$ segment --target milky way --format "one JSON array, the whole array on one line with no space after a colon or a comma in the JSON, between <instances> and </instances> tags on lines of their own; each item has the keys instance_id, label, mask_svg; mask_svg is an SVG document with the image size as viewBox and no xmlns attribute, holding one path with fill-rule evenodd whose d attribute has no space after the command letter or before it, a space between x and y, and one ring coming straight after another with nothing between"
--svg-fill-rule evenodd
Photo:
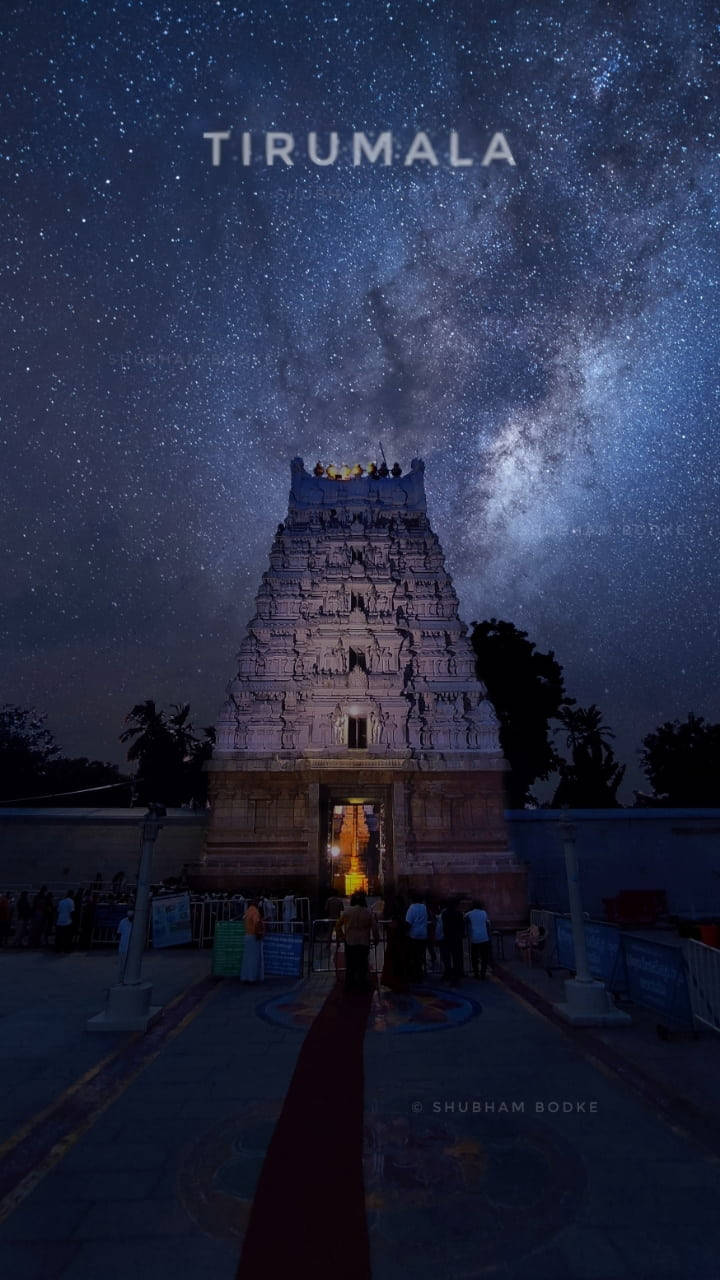
<instances>
[{"instance_id":1,"label":"milky way","mask_svg":"<svg viewBox=\"0 0 720 1280\"><path fill-rule=\"evenodd\" d=\"M493 615L512 619L563 662L570 694L600 704L636 786L638 740L661 720L695 712L720 717L717 686L718 524L718 63L710 5L446 3L92 4L76 2L61 9L36 2L4 9L6 259L3 287L5 541L0 699L45 709L64 750L118 760L121 717L139 699L190 700L199 725L216 715L277 523L286 511L290 456L340 463L377 459L380 440L390 461L425 457L430 508L468 622ZM344 163L241 166L238 148L213 168L204 131L318 133L321 148L337 129ZM352 166L346 153L353 130L387 130L402 148L424 129L445 159L441 165ZM478 159L496 129L505 133L517 164L449 168L446 142L453 128Z\"/></svg>"}]
</instances>

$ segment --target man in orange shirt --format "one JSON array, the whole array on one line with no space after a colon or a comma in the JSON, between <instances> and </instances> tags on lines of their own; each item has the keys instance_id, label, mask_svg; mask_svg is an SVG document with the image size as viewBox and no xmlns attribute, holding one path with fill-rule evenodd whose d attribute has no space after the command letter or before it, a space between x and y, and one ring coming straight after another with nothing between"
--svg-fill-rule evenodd
<instances>
[{"instance_id":1,"label":"man in orange shirt","mask_svg":"<svg viewBox=\"0 0 720 1280\"><path fill-rule=\"evenodd\" d=\"M352 895L349 906L339 917L336 928L338 939L344 939L346 964L345 991L350 992L368 990L369 984L368 964L370 943L377 944L379 937L376 915L367 908L365 894L357 892Z\"/></svg>"}]
</instances>

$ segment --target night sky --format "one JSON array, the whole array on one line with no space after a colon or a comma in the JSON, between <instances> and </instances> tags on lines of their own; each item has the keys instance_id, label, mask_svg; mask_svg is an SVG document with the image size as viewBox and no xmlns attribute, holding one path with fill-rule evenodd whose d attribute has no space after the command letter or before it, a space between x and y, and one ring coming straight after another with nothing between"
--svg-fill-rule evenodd
<instances>
[{"instance_id":1,"label":"night sky","mask_svg":"<svg viewBox=\"0 0 720 1280\"><path fill-rule=\"evenodd\" d=\"M215 720L277 524L286 514L290 456L338 463L376 460L381 439L390 463L424 456L430 515L445 550L466 623L495 615L512 620L563 662L569 694L601 706L629 768L625 799L642 780L633 756L642 737L661 721L695 712L718 720L718 219L717 12L702 3L386 3L70 3L61 8L46 2L3 5L5 256L0 304L3 320L1 699L44 710L64 752L121 761L120 722L133 703L190 701L198 726ZM392 130L399 154L393 165L352 167L351 133ZM259 161L243 168L238 145L228 144L215 168L203 131L254 131ZM267 129L294 133L298 162L265 167L258 152ZM306 133L316 129L322 152L334 128L342 143L337 164L319 169L307 159ZM441 163L402 164L415 131L427 131ZM517 164L479 165L491 136L503 130ZM451 128L476 164L453 170L446 159Z\"/></svg>"}]
</instances>

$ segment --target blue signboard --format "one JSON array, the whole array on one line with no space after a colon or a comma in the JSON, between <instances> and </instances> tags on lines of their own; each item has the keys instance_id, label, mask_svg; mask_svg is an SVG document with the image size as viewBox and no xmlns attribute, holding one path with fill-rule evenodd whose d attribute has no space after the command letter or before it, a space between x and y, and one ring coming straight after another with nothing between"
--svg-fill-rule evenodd
<instances>
[{"instance_id":1,"label":"blue signboard","mask_svg":"<svg viewBox=\"0 0 720 1280\"><path fill-rule=\"evenodd\" d=\"M571 924L570 920L560 917L555 917L556 951L559 966L574 971L575 965L574 947Z\"/></svg>"},{"instance_id":2,"label":"blue signboard","mask_svg":"<svg viewBox=\"0 0 720 1280\"><path fill-rule=\"evenodd\" d=\"M624 936L623 941L630 999L641 1005L662 1012L673 1021L688 1026L693 1024L684 958L680 947L659 944L634 937Z\"/></svg>"},{"instance_id":3,"label":"blue signboard","mask_svg":"<svg viewBox=\"0 0 720 1280\"><path fill-rule=\"evenodd\" d=\"M184 944L192 941L190 898L189 893L155 897L152 902L152 939L153 947L158 948Z\"/></svg>"},{"instance_id":4,"label":"blue signboard","mask_svg":"<svg viewBox=\"0 0 720 1280\"><path fill-rule=\"evenodd\" d=\"M297 977L301 977L303 970L303 948L304 940L302 935L274 933L265 934L263 945L263 954L264 972L266 976L279 975Z\"/></svg>"},{"instance_id":5,"label":"blue signboard","mask_svg":"<svg viewBox=\"0 0 720 1280\"><path fill-rule=\"evenodd\" d=\"M618 930L601 924L586 922L584 928L588 966L592 976L603 981L610 991L625 992L627 988L623 949L623 938ZM560 965L569 969L576 970L571 920L558 917L556 921L557 954Z\"/></svg>"},{"instance_id":6,"label":"blue signboard","mask_svg":"<svg viewBox=\"0 0 720 1280\"><path fill-rule=\"evenodd\" d=\"M681 948L628 935L615 928L586 922L585 931L588 966L593 977L603 981L610 991L622 993L638 1005L658 1011L678 1024L692 1025L692 1016L684 958ZM575 972L575 960L571 921L557 916L555 920L558 964Z\"/></svg>"}]
</instances>

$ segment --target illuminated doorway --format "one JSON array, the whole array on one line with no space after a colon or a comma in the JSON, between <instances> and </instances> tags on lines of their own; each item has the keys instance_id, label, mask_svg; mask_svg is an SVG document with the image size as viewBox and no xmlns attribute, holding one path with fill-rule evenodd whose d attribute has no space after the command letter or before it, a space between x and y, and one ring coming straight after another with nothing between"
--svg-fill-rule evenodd
<instances>
[{"instance_id":1,"label":"illuminated doorway","mask_svg":"<svg viewBox=\"0 0 720 1280\"><path fill-rule=\"evenodd\" d=\"M334 891L346 897L358 890L373 896L382 894L383 866L385 847L384 804L364 798L348 797L328 805L328 829L327 840L328 878Z\"/></svg>"}]
</instances>

